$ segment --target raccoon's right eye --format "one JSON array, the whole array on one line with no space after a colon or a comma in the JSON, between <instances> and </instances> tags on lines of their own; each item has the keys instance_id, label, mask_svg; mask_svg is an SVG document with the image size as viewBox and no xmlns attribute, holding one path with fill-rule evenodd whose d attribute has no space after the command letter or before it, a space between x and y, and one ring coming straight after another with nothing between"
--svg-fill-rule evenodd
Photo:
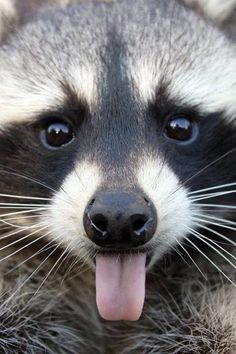
<instances>
[{"instance_id":1,"label":"raccoon's right eye","mask_svg":"<svg viewBox=\"0 0 236 354\"><path fill-rule=\"evenodd\" d=\"M58 120L51 120L43 126L40 132L40 139L44 146L51 149L58 149L63 147L69 144L73 141L75 137L74 130L71 124L65 121L57 119Z\"/></svg>"}]
</instances>

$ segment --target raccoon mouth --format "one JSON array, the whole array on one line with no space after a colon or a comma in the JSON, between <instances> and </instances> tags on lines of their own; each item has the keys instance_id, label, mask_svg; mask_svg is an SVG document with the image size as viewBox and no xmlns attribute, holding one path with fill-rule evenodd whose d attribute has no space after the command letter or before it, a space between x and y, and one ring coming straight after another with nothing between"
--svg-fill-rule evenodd
<instances>
[{"instance_id":1,"label":"raccoon mouth","mask_svg":"<svg viewBox=\"0 0 236 354\"><path fill-rule=\"evenodd\" d=\"M98 310L102 318L112 321L118 321L123 320L134 321L138 320L141 315L144 303L145 295L146 265L148 261L146 253L132 254L128 255L120 254L105 254L99 253L96 257L96 299Z\"/></svg>"}]
</instances>

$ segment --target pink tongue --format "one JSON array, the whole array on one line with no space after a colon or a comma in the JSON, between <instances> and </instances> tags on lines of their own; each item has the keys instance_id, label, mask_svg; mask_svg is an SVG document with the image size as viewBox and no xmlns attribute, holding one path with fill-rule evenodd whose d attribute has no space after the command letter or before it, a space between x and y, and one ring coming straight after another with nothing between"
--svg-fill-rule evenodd
<instances>
[{"instance_id":1,"label":"pink tongue","mask_svg":"<svg viewBox=\"0 0 236 354\"><path fill-rule=\"evenodd\" d=\"M100 314L104 319L113 321L124 320L128 320L133 321L138 320L142 312L145 294L145 272L146 254L136 254L138 255L122 256L118 256L114 255L110 256L102 255L97 255L96 260L96 298L98 310Z\"/></svg>"}]
</instances>

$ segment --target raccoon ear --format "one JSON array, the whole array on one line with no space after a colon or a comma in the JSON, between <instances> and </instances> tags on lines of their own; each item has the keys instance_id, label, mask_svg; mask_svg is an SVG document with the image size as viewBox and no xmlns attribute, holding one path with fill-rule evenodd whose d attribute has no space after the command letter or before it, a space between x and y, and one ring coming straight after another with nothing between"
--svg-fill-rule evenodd
<instances>
[{"instance_id":1,"label":"raccoon ear","mask_svg":"<svg viewBox=\"0 0 236 354\"><path fill-rule=\"evenodd\" d=\"M216 23L221 24L225 22L233 15L234 11L236 11L236 0L183 0L186 4L197 9L200 12L206 17L212 20Z\"/></svg>"}]
</instances>

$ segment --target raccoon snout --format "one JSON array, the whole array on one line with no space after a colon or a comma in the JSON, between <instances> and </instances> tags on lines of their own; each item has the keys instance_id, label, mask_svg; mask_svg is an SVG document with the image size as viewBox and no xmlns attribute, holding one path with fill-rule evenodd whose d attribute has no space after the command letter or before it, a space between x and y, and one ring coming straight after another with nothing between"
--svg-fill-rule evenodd
<instances>
[{"instance_id":1,"label":"raccoon snout","mask_svg":"<svg viewBox=\"0 0 236 354\"><path fill-rule=\"evenodd\" d=\"M117 190L118 191L104 192L99 192L92 200L87 207L84 214L84 227L88 237L96 244L101 247L111 249L115 251L128 249L144 245L146 243L152 238L156 230L157 224L157 213L153 203L143 196L141 192L128 192Z\"/></svg>"}]
</instances>

